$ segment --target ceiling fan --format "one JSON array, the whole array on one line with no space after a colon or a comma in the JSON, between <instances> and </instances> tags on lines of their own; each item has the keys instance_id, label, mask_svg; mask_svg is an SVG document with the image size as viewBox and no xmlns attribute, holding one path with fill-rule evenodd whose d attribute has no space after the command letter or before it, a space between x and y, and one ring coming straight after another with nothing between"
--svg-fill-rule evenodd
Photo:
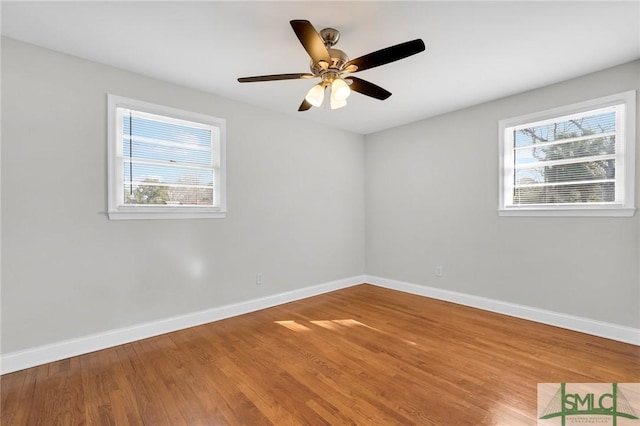
<instances>
[{"instance_id":1,"label":"ceiling fan","mask_svg":"<svg viewBox=\"0 0 640 426\"><path fill-rule=\"evenodd\" d=\"M311 58L310 73L302 73L280 74L238 78L239 83L299 79L308 79L320 77L321 81L310 89L298 110L303 111L309 110L313 106L317 107L322 105L327 87L330 87L330 106L332 110L346 106L346 100L352 90L376 99L384 100L391 96L390 92L374 84L356 77L343 75L361 71L399 60L421 52L425 50L425 45L421 38L385 48L365 55L352 60L342 51L332 47L339 41L340 33L334 28L325 28L318 33L310 22L306 20L291 20L290 24L301 43Z\"/></svg>"}]
</instances>

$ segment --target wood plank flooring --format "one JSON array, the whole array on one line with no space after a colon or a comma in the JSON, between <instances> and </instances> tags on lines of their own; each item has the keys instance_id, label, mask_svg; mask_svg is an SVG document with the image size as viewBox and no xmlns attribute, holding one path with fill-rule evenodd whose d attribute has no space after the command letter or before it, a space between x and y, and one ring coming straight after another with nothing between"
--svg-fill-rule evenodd
<instances>
[{"instance_id":1,"label":"wood plank flooring","mask_svg":"<svg viewBox=\"0 0 640 426\"><path fill-rule=\"evenodd\" d=\"M537 382L640 382L640 347L368 285L361 285L269 309L1 376L1 425L408 425L536 425Z\"/></svg>"}]
</instances>

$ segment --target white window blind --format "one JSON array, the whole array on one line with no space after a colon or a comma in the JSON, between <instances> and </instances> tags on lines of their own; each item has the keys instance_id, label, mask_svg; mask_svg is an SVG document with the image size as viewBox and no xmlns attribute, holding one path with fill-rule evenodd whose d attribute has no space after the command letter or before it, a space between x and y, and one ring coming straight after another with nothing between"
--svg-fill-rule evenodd
<instances>
[{"instance_id":1,"label":"white window blind","mask_svg":"<svg viewBox=\"0 0 640 426\"><path fill-rule=\"evenodd\" d=\"M123 162L123 199L126 204L139 205L154 204L180 206L203 205L213 206L215 197L214 188L214 175L212 144L218 137L217 128L123 108L117 108L117 114L122 123L121 148L122 156L118 159Z\"/></svg>"},{"instance_id":2,"label":"white window blind","mask_svg":"<svg viewBox=\"0 0 640 426\"><path fill-rule=\"evenodd\" d=\"M567 209L575 211L581 209L600 209L633 208L633 149L634 139L629 139L629 103L622 100L616 102L605 102L605 106L598 106L594 100L592 109L582 105L577 111L559 115L559 111L541 113L545 118L537 120L516 119L501 124L502 137L501 206L502 210Z\"/></svg>"},{"instance_id":3,"label":"white window blind","mask_svg":"<svg viewBox=\"0 0 640 426\"><path fill-rule=\"evenodd\" d=\"M616 201L615 193L616 175L616 123L624 104L585 113L567 116L549 121L533 123L515 127L511 131L512 144L514 163L513 204L562 204L585 203L612 203Z\"/></svg>"},{"instance_id":4,"label":"white window blind","mask_svg":"<svg viewBox=\"0 0 640 426\"><path fill-rule=\"evenodd\" d=\"M110 203L109 210L111 218L155 218L159 213L162 218L179 217L207 217L207 213L218 213L223 211L224 202L223 191L223 152L221 148L224 128L223 123L214 118L121 98L110 96L110 106L113 116L110 140Z\"/></svg>"}]
</instances>

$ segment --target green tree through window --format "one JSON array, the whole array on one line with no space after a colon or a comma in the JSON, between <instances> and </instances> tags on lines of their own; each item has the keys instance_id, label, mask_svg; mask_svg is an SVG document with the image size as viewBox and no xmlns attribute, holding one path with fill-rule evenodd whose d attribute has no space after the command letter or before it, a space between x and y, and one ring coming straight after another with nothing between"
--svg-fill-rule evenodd
<instances>
[{"instance_id":1,"label":"green tree through window","mask_svg":"<svg viewBox=\"0 0 640 426\"><path fill-rule=\"evenodd\" d=\"M593 117L569 120L551 125L525 128L517 130L516 140L528 139L532 146L530 155L541 164L539 168L527 168L528 173L521 173L514 187L514 201L520 204L552 204L613 202L615 197L615 116L612 112Z\"/></svg>"}]
</instances>

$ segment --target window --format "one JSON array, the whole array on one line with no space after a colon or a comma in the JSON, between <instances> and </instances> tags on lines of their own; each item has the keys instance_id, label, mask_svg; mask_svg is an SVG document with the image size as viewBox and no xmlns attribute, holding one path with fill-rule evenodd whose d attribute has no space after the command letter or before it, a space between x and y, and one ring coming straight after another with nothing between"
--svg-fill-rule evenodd
<instances>
[{"instance_id":1,"label":"window","mask_svg":"<svg viewBox=\"0 0 640 426\"><path fill-rule=\"evenodd\" d=\"M225 120L217 118L116 96L108 94L108 192L108 214L110 219L165 219L220 218L225 216Z\"/></svg>"},{"instance_id":2,"label":"window","mask_svg":"<svg viewBox=\"0 0 640 426\"><path fill-rule=\"evenodd\" d=\"M500 194L499 215L630 216L634 215L635 110L635 90L568 106L499 121L500 149Z\"/></svg>"}]
</instances>

